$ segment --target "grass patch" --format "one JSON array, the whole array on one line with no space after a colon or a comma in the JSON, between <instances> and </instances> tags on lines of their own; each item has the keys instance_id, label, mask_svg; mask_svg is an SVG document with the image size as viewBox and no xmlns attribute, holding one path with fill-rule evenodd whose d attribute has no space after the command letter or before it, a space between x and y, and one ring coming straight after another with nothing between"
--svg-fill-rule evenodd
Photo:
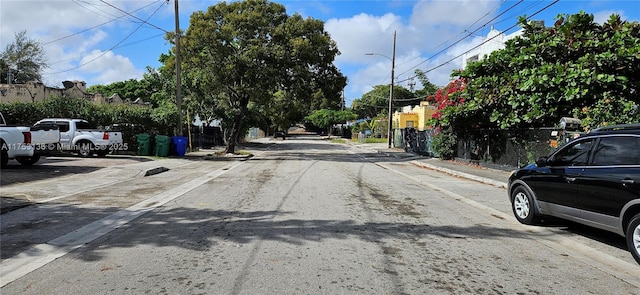
<instances>
[{"instance_id":1,"label":"grass patch","mask_svg":"<svg viewBox=\"0 0 640 295\"><path fill-rule=\"evenodd\" d=\"M388 142L388 139L386 138L365 138L365 143L384 143Z\"/></svg>"},{"instance_id":2,"label":"grass patch","mask_svg":"<svg viewBox=\"0 0 640 295\"><path fill-rule=\"evenodd\" d=\"M333 138L329 141L332 143L345 143L345 140L341 138Z\"/></svg>"}]
</instances>

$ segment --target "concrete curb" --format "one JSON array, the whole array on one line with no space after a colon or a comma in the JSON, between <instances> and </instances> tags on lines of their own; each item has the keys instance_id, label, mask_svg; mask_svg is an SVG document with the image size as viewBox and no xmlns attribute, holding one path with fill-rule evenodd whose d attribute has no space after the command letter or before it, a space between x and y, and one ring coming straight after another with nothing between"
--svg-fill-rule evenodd
<instances>
[{"instance_id":1,"label":"concrete curb","mask_svg":"<svg viewBox=\"0 0 640 295\"><path fill-rule=\"evenodd\" d=\"M494 186L507 189L508 184L504 182L498 181L488 178L474 175L462 172L425 163L417 161L411 161L410 163L415 165L421 167L443 172L449 174L477 181L483 183L489 184Z\"/></svg>"},{"instance_id":2,"label":"concrete curb","mask_svg":"<svg viewBox=\"0 0 640 295\"><path fill-rule=\"evenodd\" d=\"M164 167L160 166L162 167L157 167L144 170L139 174L138 175L137 177L143 177L155 175L160 173L165 172L171 170L168 168Z\"/></svg>"}]
</instances>

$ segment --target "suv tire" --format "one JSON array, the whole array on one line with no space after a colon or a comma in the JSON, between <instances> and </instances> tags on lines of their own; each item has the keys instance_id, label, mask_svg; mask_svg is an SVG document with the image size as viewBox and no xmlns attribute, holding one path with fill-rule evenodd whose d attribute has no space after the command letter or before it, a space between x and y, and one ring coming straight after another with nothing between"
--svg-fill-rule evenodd
<instances>
[{"instance_id":1,"label":"suv tire","mask_svg":"<svg viewBox=\"0 0 640 295\"><path fill-rule=\"evenodd\" d=\"M628 226L626 230L626 237L628 248L637 263L640 263L640 212L631 219Z\"/></svg>"},{"instance_id":2,"label":"suv tire","mask_svg":"<svg viewBox=\"0 0 640 295\"><path fill-rule=\"evenodd\" d=\"M538 216L535 209L535 202L530 191L523 186L518 186L512 191L511 198L511 205L513 213L517 220L521 223L530 225L537 224L539 220Z\"/></svg>"}]
</instances>

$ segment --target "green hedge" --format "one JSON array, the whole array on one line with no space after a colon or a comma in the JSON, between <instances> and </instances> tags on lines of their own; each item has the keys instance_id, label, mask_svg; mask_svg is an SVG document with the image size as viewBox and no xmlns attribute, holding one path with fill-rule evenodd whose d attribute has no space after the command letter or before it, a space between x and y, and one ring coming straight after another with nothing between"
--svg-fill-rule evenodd
<instances>
[{"instance_id":1,"label":"green hedge","mask_svg":"<svg viewBox=\"0 0 640 295\"><path fill-rule=\"evenodd\" d=\"M108 126L116 124L118 129L123 132L123 141L128 144L129 150L137 151L137 142L136 135L140 133L147 133L153 135L161 134L171 136L175 135L176 124L167 122L177 122L177 108L162 108L154 109L146 107L119 104L115 105L110 104L96 105L86 100L80 99L58 97L32 103L17 102L9 103L0 103L0 111L9 125L24 125L29 126L44 118L79 118L84 119L98 126Z\"/></svg>"}]
</instances>

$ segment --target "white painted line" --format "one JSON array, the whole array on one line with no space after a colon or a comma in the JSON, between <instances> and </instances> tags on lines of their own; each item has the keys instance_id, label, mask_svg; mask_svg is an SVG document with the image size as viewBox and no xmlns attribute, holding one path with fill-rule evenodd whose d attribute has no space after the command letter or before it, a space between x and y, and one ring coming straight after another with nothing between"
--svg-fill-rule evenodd
<instances>
[{"instance_id":1,"label":"white painted line","mask_svg":"<svg viewBox=\"0 0 640 295\"><path fill-rule=\"evenodd\" d=\"M169 190L142 201L123 210L117 212L50 241L45 244L35 245L23 252L0 263L0 287L4 286L9 283L96 239L130 222L146 213L171 201L183 195L201 185L220 176L246 162L241 161L216 170Z\"/></svg>"}]
</instances>

